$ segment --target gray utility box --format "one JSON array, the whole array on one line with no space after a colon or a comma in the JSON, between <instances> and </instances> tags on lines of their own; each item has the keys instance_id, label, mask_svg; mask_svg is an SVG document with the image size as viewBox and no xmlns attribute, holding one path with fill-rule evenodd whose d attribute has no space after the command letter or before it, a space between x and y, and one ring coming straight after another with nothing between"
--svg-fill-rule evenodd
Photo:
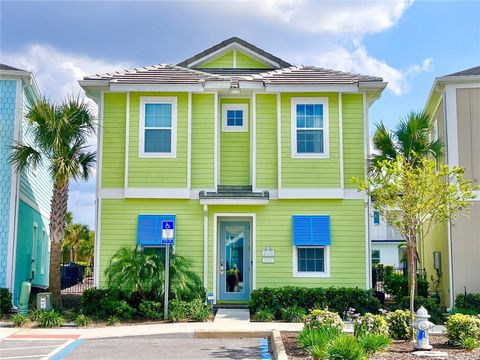
<instances>
[{"instance_id":1,"label":"gray utility box","mask_svg":"<svg viewBox=\"0 0 480 360\"><path fill-rule=\"evenodd\" d=\"M37 309L47 310L47 311L52 309L52 302L51 297L52 299L52 294L49 292L45 292L41 293L38 293L37 296Z\"/></svg>"}]
</instances>

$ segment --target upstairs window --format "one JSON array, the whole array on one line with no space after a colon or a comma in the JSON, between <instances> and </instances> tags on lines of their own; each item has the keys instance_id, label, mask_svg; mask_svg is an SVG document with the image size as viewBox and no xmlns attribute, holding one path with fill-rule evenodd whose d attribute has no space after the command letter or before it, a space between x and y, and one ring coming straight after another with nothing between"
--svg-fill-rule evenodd
<instances>
[{"instance_id":1,"label":"upstairs window","mask_svg":"<svg viewBox=\"0 0 480 360\"><path fill-rule=\"evenodd\" d=\"M292 116L292 157L297 158L328 158L328 98L292 98L292 106L291 110Z\"/></svg>"},{"instance_id":2,"label":"upstairs window","mask_svg":"<svg viewBox=\"0 0 480 360\"><path fill-rule=\"evenodd\" d=\"M380 223L380 212L378 210L374 210L373 215L373 221L374 225L379 225Z\"/></svg>"},{"instance_id":3,"label":"upstairs window","mask_svg":"<svg viewBox=\"0 0 480 360\"><path fill-rule=\"evenodd\" d=\"M176 157L176 134L177 112L177 99L172 97L140 97L140 157Z\"/></svg>"},{"instance_id":4,"label":"upstairs window","mask_svg":"<svg viewBox=\"0 0 480 360\"><path fill-rule=\"evenodd\" d=\"M223 104L222 109L222 131L227 132L248 132L248 104Z\"/></svg>"}]
</instances>

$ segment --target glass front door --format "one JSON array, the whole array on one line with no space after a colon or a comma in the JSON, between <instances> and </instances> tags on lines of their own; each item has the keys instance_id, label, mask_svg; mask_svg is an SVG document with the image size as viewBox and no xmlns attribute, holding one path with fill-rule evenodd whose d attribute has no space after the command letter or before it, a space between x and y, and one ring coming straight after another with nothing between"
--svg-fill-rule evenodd
<instances>
[{"instance_id":1,"label":"glass front door","mask_svg":"<svg viewBox=\"0 0 480 360\"><path fill-rule=\"evenodd\" d=\"M219 300L249 300L249 296L250 290L249 286L250 266L250 223L247 221L220 221L220 236L219 267L218 273L220 278L219 284L220 288L219 295Z\"/></svg>"}]
</instances>

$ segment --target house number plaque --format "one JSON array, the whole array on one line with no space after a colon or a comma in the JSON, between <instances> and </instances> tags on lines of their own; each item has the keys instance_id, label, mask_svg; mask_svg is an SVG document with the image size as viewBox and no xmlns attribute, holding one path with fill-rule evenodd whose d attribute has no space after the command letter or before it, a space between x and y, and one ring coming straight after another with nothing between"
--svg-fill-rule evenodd
<instances>
[{"instance_id":1,"label":"house number plaque","mask_svg":"<svg viewBox=\"0 0 480 360\"><path fill-rule=\"evenodd\" d=\"M262 258L263 256L262 262L265 263L274 263L275 261L275 251L269 246L267 246L262 252Z\"/></svg>"}]
</instances>

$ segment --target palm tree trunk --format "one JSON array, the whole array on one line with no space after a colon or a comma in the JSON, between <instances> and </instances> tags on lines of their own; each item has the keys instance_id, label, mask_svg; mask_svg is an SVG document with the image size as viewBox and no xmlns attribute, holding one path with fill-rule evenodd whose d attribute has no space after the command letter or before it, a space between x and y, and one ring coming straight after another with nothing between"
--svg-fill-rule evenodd
<instances>
[{"instance_id":1,"label":"palm tree trunk","mask_svg":"<svg viewBox=\"0 0 480 360\"><path fill-rule=\"evenodd\" d=\"M67 211L69 183L62 184L57 181L54 186L51 204L50 225L50 238L51 246L49 280L49 288L52 295L52 300L54 307L59 308L62 306L61 291L60 272L62 256L61 246L65 230L65 220Z\"/></svg>"}]
</instances>

